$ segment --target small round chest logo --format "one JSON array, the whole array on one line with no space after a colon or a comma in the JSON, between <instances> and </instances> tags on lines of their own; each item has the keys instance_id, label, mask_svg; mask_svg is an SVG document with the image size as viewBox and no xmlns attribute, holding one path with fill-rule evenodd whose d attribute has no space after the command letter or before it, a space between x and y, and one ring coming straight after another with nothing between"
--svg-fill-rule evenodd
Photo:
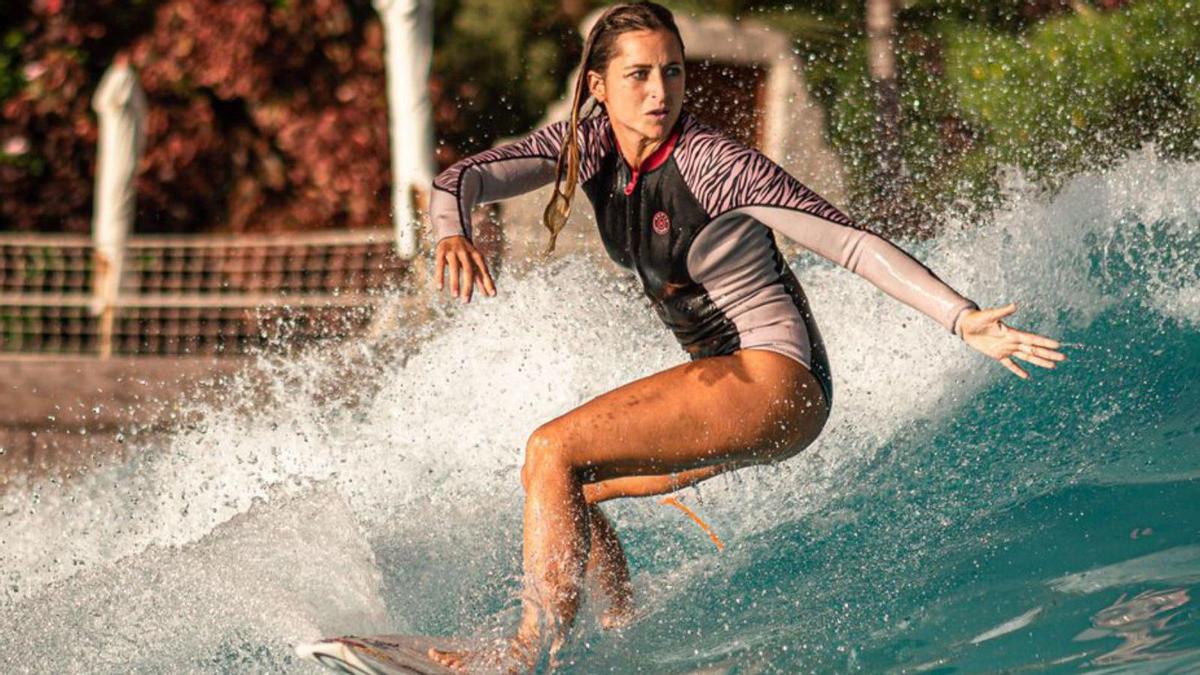
<instances>
[{"instance_id":1,"label":"small round chest logo","mask_svg":"<svg viewBox=\"0 0 1200 675\"><path fill-rule=\"evenodd\" d=\"M670 229L670 219L666 212L662 211L659 211L654 214L652 221L653 230L656 234L663 235L668 233Z\"/></svg>"}]
</instances>

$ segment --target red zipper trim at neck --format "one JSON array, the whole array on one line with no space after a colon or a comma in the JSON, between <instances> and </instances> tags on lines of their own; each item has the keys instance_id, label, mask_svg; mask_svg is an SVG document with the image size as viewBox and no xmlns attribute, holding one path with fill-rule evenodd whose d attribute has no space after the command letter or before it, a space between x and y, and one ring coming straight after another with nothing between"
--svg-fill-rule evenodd
<instances>
[{"instance_id":1,"label":"red zipper trim at neck","mask_svg":"<svg viewBox=\"0 0 1200 675\"><path fill-rule=\"evenodd\" d=\"M632 173L631 178L623 190L626 195L631 195L636 186L639 177L642 173L656 169L666 161L680 136L682 125L677 122L675 128L665 142L660 145L654 152L643 161L640 167L631 168ZM616 142L615 130L613 130L614 141L617 145L618 151L624 162L624 155L620 153L619 142ZM683 120L681 115L679 121Z\"/></svg>"}]
</instances>

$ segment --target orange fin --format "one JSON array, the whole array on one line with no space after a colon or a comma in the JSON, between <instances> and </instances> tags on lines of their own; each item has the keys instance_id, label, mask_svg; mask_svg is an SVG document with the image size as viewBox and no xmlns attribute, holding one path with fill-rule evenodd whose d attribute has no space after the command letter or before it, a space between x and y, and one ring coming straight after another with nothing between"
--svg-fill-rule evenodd
<instances>
[{"instance_id":1,"label":"orange fin","mask_svg":"<svg viewBox=\"0 0 1200 675\"><path fill-rule=\"evenodd\" d=\"M667 504L674 506L682 511L701 527L714 543L718 550L722 550L724 545L712 529L689 508L680 502L673 496L661 498L660 503Z\"/></svg>"}]
</instances>

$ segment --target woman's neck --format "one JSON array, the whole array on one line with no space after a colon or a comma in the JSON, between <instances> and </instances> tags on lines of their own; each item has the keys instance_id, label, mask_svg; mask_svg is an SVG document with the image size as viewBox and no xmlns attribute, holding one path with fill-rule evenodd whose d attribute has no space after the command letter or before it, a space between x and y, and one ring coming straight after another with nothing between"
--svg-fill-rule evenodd
<instances>
[{"instance_id":1,"label":"woman's neck","mask_svg":"<svg viewBox=\"0 0 1200 675\"><path fill-rule=\"evenodd\" d=\"M613 129L617 142L619 152L629 167L633 168L640 167L643 162L666 139L650 139L635 132L614 125Z\"/></svg>"},{"instance_id":2,"label":"woman's neck","mask_svg":"<svg viewBox=\"0 0 1200 675\"><path fill-rule=\"evenodd\" d=\"M613 132L617 142L619 152L630 168L638 168L666 142L673 132L675 127L671 127L664 136L654 139L649 138L621 125L612 124Z\"/></svg>"}]
</instances>

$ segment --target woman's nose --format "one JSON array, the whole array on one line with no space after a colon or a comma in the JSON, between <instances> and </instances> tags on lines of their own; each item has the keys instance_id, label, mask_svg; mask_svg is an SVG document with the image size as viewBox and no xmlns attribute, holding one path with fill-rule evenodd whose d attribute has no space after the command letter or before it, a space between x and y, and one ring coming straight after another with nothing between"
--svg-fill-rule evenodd
<instances>
[{"instance_id":1,"label":"woman's nose","mask_svg":"<svg viewBox=\"0 0 1200 675\"><path fill-rule=\"evenodd\" d=\"M647 83L647 93L648 97L661 102L665 97L665 81L661 69L657 69L652 71Z\"/></svg>"}]
</instances>

